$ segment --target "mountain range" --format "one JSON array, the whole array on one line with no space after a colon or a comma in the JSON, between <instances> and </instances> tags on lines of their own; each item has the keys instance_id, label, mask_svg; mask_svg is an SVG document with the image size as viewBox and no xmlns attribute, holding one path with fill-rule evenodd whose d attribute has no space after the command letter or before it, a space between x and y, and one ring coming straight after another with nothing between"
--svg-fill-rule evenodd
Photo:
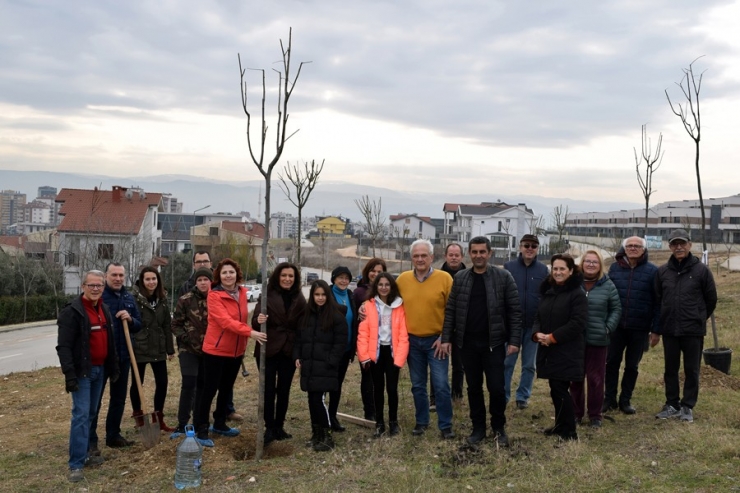
<instances>
[{"instance_id":1,"label":"mountain range","mask_svg":"<svg viewBox=\"0 0 740 493\"><path fill-rule=\"evenodd\" d=\"M119 178L101 175L87 175L59 172L0 170L0 190L15 190L26 194L28 203L37 196L37 188L41 186L90 189L96 186L108 190L115 185L127 187L137 186L148 192L170 193L184 204L182 212L191 212L208 206L208 213L249 211L251 216L261 218L264 213L264 181L228 181L208 179L184 175L165 175ZM457 193L452 191L447 195L421 192L405 192L348 182L324 181L320 179L303 212L304 216L321 215L340 215L355 220L361 220L361 215L354 201L367 194L372 200L382 199L382 211L387 215L402 213L441 218L444 203L474 204L501 201L511 204L524 203L538 215L544 215L547 224L554 206L566 205L570 212L601 212L644 207L639 203L579 200L572 198L559 198L534 195L514 195L507 191L494 191L490 195ZM297 215L296 207L289 202L281 188L279 180L273 180L271 190L271 212L285 212Z\"/></svg>"}]
</instances>

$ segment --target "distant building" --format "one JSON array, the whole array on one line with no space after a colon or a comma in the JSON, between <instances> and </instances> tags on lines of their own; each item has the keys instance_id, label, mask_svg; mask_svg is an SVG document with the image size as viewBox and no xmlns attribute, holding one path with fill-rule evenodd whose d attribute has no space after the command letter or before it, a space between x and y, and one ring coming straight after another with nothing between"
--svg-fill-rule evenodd
<instances>
[{"instance_id":1,"label":"distant building","mask_svg":"<svg viewBox=\"0 0 740 493\"><path fill-rule=\"evenodd\" d=\"M298 233L298 219L289 213L279 212L271 214L270 225L270 238L295 238Z\"/></svg>"},{"instance_id":2,"label":"distant building","mask_svg":"<svg viewBox=\"0 0 740 493\"><path fill-rule=\"evenodd\" d=\"M109 262L119 262L125 266L128 277L127 285L132 285L140 268L150 263L160 252L161 232L157 230L157 217L161 209L161 193L150 193L138 188L127 188L113 185L112 190L101 190L61 189L56 200L61 204L60 213L62 220L57 229L59 238L58 249L58 258L64 269L65 293L74 294L79 292L82 273L93 268L103 270Z\"/></svg>"},{"instance_id":3,"label":"distant building","mask_svg":"<svg viewBox=\"0 0 740 493\"><path fill-rule=\"evenodd\" d=\"M18 191L8 190L0 191L0 234L9 233L12 227L13 232L17 234L16 229L16 224L23 221L23 207L26 203L26 195Z\"/></svg>"},{"instance_id":4,"label":"distant building","mask_svg":"<svg viewBox=\"0 0 740 493\"><path fill-rule=\"evenodd\" d=\"M350 221L339 216L326 216L328 217L323 217L317 221L316 226L318 233L334 237L345 237L352 234L350 226Z\"/></svg>"},{"instance_id":5,"label":"distant building","mask_svg":"<svg viewBox=\"0 0 740 493\"><path fill-rule=\"evenodd\" d=\"M46 202L41 200L35 200L23 206L23 220L17 224L17 229L19 234L26 234L55 228L51 218L52 206Z\"/></svg>"},{"instance_id":6,"label":"distant building","mask_svg":"<svg viewBox=\"0 0 740 493\"><path fill-rule=\"evenodd\" d=\"M389 233L391 237L399 238L426 239L436 243L436 229L430 217L424 216L420 216L416 214L400 214L390 216Z\"/></svg>"},{"instance_id":7,"label":"distant building","mask_svg":"<svg viewBox=\"0 0 740 493\"><path fill-rule=\"evenodd\" d=\"M183 203L179 202L177 198L172 196L172 194L168 193L163 193L162 196L162 200L163 212L168 213L182 213Z\"/></svg>"},{"instance_id":8,"label":"distant building","mask_svg":"<svg viewBox=\"0 0 740 493\"><path fill-rule=\"evenodd\" d=\"M192 246L195 251L208 251L214 262L230 256L239 262L238 258L254 259L258 264L262 254L262 244L266 230L261 223L232 220L219 220L193 227Z\"/></svg>"},{"instance_id":9,"label":"distant building","mask_svg":"<svg viewBox=\"0 0 740 493\"><path fill-rule=\"evenodd\" d=\"M167 257L176 252L189 252L193 250L191 238L194 227L207 223L225 220L236 220L240 217L232 214L214 213L210 214L202 212L194 213L160 213L157 217L157 229L161 231L162 238L161 247L161 255Z\"/></svg>"},{"instance_id":10,"label":"distant building","mask_svg":"<svg viewBox=\"0 0 740 493\"><path fill-rule=\"evenodd\" d=\"M569 213L565 225L568 235L614 238L620 240L630 236L645 236L645 208L605 212ZM647 235L666 240L672 230L680 228L689 231L695 244L701 242L701 210L698 199L661 202L648 209ZM714 243L740 243L740 194L726 197L704 199L704 205L706 221L707 241Z\"/></svg>"},{"instance_id":11,"label":"distant building","mask_svg":"<svg viewBox=\"0 0 740 493\"><path fill-rule=\"evenodd\" d=\"M494 252L494 257L506 259L516 254L518 238L525 234L531 233L536 230L537 216L523 203L512 205L499 201L497 202L484 202L480 204L459 204L447 203L443 205L444 219L444 227L443 244L454 242L460 243L466 251L468 243L474 236L484 236L490 239Z\"/></svg>"}]
</instances>

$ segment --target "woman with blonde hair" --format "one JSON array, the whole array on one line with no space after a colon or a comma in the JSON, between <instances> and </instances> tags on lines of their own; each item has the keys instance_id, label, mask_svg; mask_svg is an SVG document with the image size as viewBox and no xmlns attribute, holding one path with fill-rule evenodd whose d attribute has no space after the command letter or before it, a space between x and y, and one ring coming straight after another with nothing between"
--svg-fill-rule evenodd
<instances>
[{"instance_id":1,"label":"woman with blonde hair","mask_svg":"<svg viewBox=\"0 0 740 493\"><path fill-rule=\"evenodd\" d=\"M622 312L620 298L616 287L606 274L602 255L597 250L586 250L581 259L581 269L583 273L582 285L588 300L588 320L585 333L585 381L573 381L570 386L570 391L573 401L576 422L580 423L584 417L584 402L586 405L590 426L597 429L601 427L603 418L602 413L607 352L611 333L617 328ZM587 384L588 390L587 402L585 396L585 388Z\"/></svg>"}]
</instances>

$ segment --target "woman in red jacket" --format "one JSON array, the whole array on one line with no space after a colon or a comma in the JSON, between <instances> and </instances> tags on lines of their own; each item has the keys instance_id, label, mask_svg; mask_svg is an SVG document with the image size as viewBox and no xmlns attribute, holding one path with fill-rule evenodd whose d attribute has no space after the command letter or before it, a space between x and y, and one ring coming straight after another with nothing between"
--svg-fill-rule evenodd
<instances>
[{"instance_id":1,"label":"woman in red jacket","mask_svg":"<svg viewBox=\"0 0 740 493\"><path fill-rule=\"evenodd\" d=\"M213 447L213 442L209 437L209 431L225 436L231 437L239 435L239 430L229 427L226 423L228 402L232 393L235 380L239 370L249 337L260 343L267 342L267 335L251 329L248 323L247 289L239 285L243 280L241 269L235 261L227 258L219 262L214 272L213 286L208 295L207 307L208 311L208 324L202 347L205 371L202 395L196 395L197 410L193 419L198 441L204 446ZM214 417L214 424L209 430L209 413L213 399L218 390L218 395Z\"/></svg>"},{"instance_id":2,"label":"woman in red jacket","mask_svg":"<svg viewBox=\"0 0 740 493\"><path fill-rule=\"evenodd\" d=\"M404 366L409 352L409 342L404 308L393 276L384 272L376 276L370 289L368 299L365 303L365 319L360 323L358 335L357 350L358 360L364 369L369 369L373 379L376 423L375 438L381 437L386 432L383 415L384 400L383 389L387 386L389 413L389 431L391 436L399 434L400 430L397 417L398 403L398 384L400 368Z\"/></svg>"}]
</instances>

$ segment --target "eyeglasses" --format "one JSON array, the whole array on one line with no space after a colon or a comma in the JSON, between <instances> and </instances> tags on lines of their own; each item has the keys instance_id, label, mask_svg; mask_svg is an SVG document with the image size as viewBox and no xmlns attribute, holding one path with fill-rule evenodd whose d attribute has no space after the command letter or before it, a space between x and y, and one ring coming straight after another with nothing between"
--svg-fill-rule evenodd
<instances>
[{"instance_id":1,"label":"eyeglasses","mask_svg":"<svg viewBox=\"0 0 740 493\"><path fill-rule=\"evenodd\" d=\"M198 260L193 262L197 265L200 264L209 264L212 262L209 260Z\"/></svg>"},{"instance_id":2,"label":"eyeglasses","mask_svg":"<svg viewBox=\"0 0 740 493\"><path fill-rule=\"evenodd\" d=\"M527 249L537 249L539 245L537 244L525 243L520 244L521 247Z\"/></svg>"},{"instance_id":3,"label":"eyeglasses","mask_svg":"<svg viewBox=\"0 0 740 493\"><path fill-rule=\"evenodd\" d=\"M642 249L645 248L641 245L626 245L625 248L628 249Z\"/></svg>"},{"instance_id":4,"label":"eyeglasses","mask_svg":"<svg viewBox=\"0 0 740 493\"><path fill-rule=\"evenodd\" d=\"M582 262L584 263L582 264L589 265L599 265L599 261L597 260L586 260Z\"/></svg>"},{"instance_id":5,"label":"eyeglasses","mask_svg":"<svg viewBox=\"0 0 740 493\"><path fill-rule=\"evenodd\" d=\"M99 290L103 288L105 286L102 284L85 284L85 286L86 286L92 290Z\"/></svg>"}]
</instances>

